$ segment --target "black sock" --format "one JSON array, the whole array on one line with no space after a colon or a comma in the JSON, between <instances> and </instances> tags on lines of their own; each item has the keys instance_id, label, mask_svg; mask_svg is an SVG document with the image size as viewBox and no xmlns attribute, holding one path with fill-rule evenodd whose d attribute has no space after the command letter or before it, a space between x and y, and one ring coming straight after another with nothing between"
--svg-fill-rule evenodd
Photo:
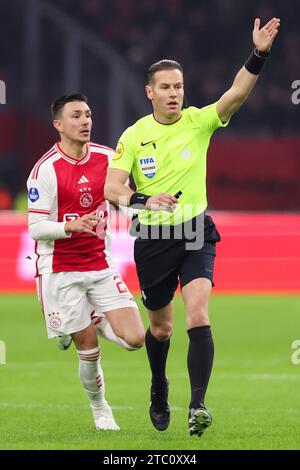
<instances>
[{"instance_id":1,"label":"black sock","mask_svg":"<svg viewBox=\"0 0 300 470\"><path fill-rule=\"evenodd\" d=\"M163 342L158 341L152 334L149 327L146 333L145 338L145 343L148 357L152 374L152 383L155 385L159 385L163 382L165 382L166 372L166 364L167 356L170 344L170 338Z\"/></svg>"},{"instance_id":2,"label":"black sock","mask_svg":"<svg viewBox=\"0 0 300 470\"><path fill-rule=\"evenodd\" d=\"M187 361L191 387L191 397L190 408L199 408L200 404L204 405L204 401L207 388L212 368L214 352L214 346L210 326L205 326L201 327L196 327L188 330L189 340L190 338Z\"/></svg>"}]
</instances>

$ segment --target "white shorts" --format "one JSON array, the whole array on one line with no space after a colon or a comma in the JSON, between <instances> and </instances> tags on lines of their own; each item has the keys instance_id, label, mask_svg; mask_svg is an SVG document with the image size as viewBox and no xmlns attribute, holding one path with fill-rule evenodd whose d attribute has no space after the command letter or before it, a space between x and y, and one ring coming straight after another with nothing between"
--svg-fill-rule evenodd
<instances>
[{"instance_id":1,"label":"white shorts","mask_svg":"<svg viewBox=\"0 0 300 470\"><path fill-rule=\"evenodd\" d=\"M61 335L74 333L85 329L91 322L91 314L94 310L96 315L104 314L109 311L121 308L128 307L138 308L131 294L122 279L121 275L113 268L109 268L100 271L80 272L70 272L48 273L40 275L37 279L37 283L38 297L41 304L45 319L47 330L48 338L53 338Z\"/></svg>"}]
</instances>

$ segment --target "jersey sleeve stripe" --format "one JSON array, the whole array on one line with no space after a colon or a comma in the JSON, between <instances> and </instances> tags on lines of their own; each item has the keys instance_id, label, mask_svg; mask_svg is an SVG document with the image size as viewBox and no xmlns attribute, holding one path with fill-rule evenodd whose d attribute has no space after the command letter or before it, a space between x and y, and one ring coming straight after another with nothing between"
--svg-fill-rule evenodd
<instances>
[{"instance_id":1,"label":"jersey sleeve stripe","mask_svg":"<svg viewBox=\"0 0 300 470\"><path fill-rule=\"evenodd\" d=\"M37 179L38 177L38 175L40 168L44 162L45 162L54 155L55 155L56 152L54 150L53 153L51 153L41 161L40 162L37 166L35 170L34 176L33 179Z\"/></svg>"},{"instance_id":2,"label":"jersey sleeve stripe","mask_svg":"<svg viewBox=\"0 0 300 470\"><path fill-rule=\"evenodd\" d=\"M51 153L45 155L45 157L41 157L43 158L39 160L35 166L32 173L32 179L37 179L38 177L38 173L40 168L43 163L53 156L56 152L55 148Z\"/></svg>"},{"instance_id":3,"label":"jersey sleeve stripe","mask_svg":"<svg viewBox=\"0 0 300 470\"><path fill-rule=\"evenodd\" d=\"M51 153L53 152L54 148L53 146L48 152L47 152L37 161L32 170L32 177L35 172L36 168L39 164L41 162Z\"/></svg>"},{"instance_id":4,"label":"jersey sleeve stripe","mask_svg":"<svg viewBox=\"0 0 300 470\"><path fill-rule=\"evenodd\" d=\"M50 211L35 209L28 209L28 213L32 213L45 214L49 215L50 213Z\"/></svg>"}]
</instances>

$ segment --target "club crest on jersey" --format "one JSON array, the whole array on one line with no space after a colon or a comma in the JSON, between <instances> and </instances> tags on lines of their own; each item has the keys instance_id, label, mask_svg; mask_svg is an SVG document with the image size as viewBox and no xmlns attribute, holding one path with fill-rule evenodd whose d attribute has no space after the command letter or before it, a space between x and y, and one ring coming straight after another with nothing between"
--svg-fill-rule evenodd
<instances>
[{"instance_id":1,"label":"club crest on jersey","mask_svg":"<svg viewBox=\"0 0 300 470\"><path fill-rule=\"evenodd\" d=\"M151 156L147 157L144 157L139 159L139 163L141 168L142 173L148 178L153 178L155 175L157 171L157 167L155 159L155 157Z\"/></svg>"},{"instance_id":2,"label":"club crest on jersey","mask_svg":"<svg viewBox=\"0 0 300 470\"><path fill-rule=\"evenodd\" d=\"M91 194L84 191L89 191L92 189L90 188L84 188L79 190L81 194L80 197L80 204L81 206L86 208L91 206L93 202L93 198Z\"/></svg>"},{"instance_id":3,"label":"club crest on jersey","mask_svg":"<svg viewBox=\"0 0 300 470\"><path fill-rule=\"evenodd\" d=\"M30 188L28 192L28 197L30 200L30 201L34 203L35 202L39 199L40 195L39 197L39 192L37 188Z\"/></svg>"}]
</instances>

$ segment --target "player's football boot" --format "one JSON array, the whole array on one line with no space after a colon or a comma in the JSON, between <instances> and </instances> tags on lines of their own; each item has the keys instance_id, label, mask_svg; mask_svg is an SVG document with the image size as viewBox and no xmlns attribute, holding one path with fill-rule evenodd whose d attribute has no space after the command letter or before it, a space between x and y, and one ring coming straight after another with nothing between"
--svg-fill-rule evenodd
<instances>
[{"instance_id":1,"label":"player's football boot","mask_svg":"<svg viewBox=\"0 0 300 470\"><path fill-rule=\"evenodd\" d=\"M114 419L112 411L110 407L106 401L105 400L101 406L96 408L92 406L92 411L94 419L95 425L96 430L120 430L120 428L116 423Z\"/></svg>"},{"instance_id":2,"label":"player's football boot","mask_svg":"<svg viewBox=\"0 0 300 470\"><path fill-rule=\"evenodd\" d=\"M72 342L72 338L70 334L69 336L68 334L66 335L58 336L57 339L57 345L60 350L67 350L70 346Z\"/></svg>"},{"instance_id":3,"label":"player's football boot","mask_svg":"<svg viewBox=\"0 0 300 470\"><path fill-rule=\"evenodd\" d=\"M189 417L188 422L190 435L196 435L200 437L203 433L204 430L211 425L212 421L212 417L209 411L202 405L199 408L195 409L191 409L189 413Z\"/></svg>"},{"instance_id":4,"label":"player's football boot","mask_svg":"<svg viewBox=\"0 0 300 470\"><path fill-rule=\"evenodd\" d=\"M168 391L169 385L167 377L166 380L160 384L154 386L152 383L151 390L150 407L149 412L152 423L155 428L160 431L164 431L168 428L170 421L170 409L168 401Z\"/></svg>"}]
</instances>

